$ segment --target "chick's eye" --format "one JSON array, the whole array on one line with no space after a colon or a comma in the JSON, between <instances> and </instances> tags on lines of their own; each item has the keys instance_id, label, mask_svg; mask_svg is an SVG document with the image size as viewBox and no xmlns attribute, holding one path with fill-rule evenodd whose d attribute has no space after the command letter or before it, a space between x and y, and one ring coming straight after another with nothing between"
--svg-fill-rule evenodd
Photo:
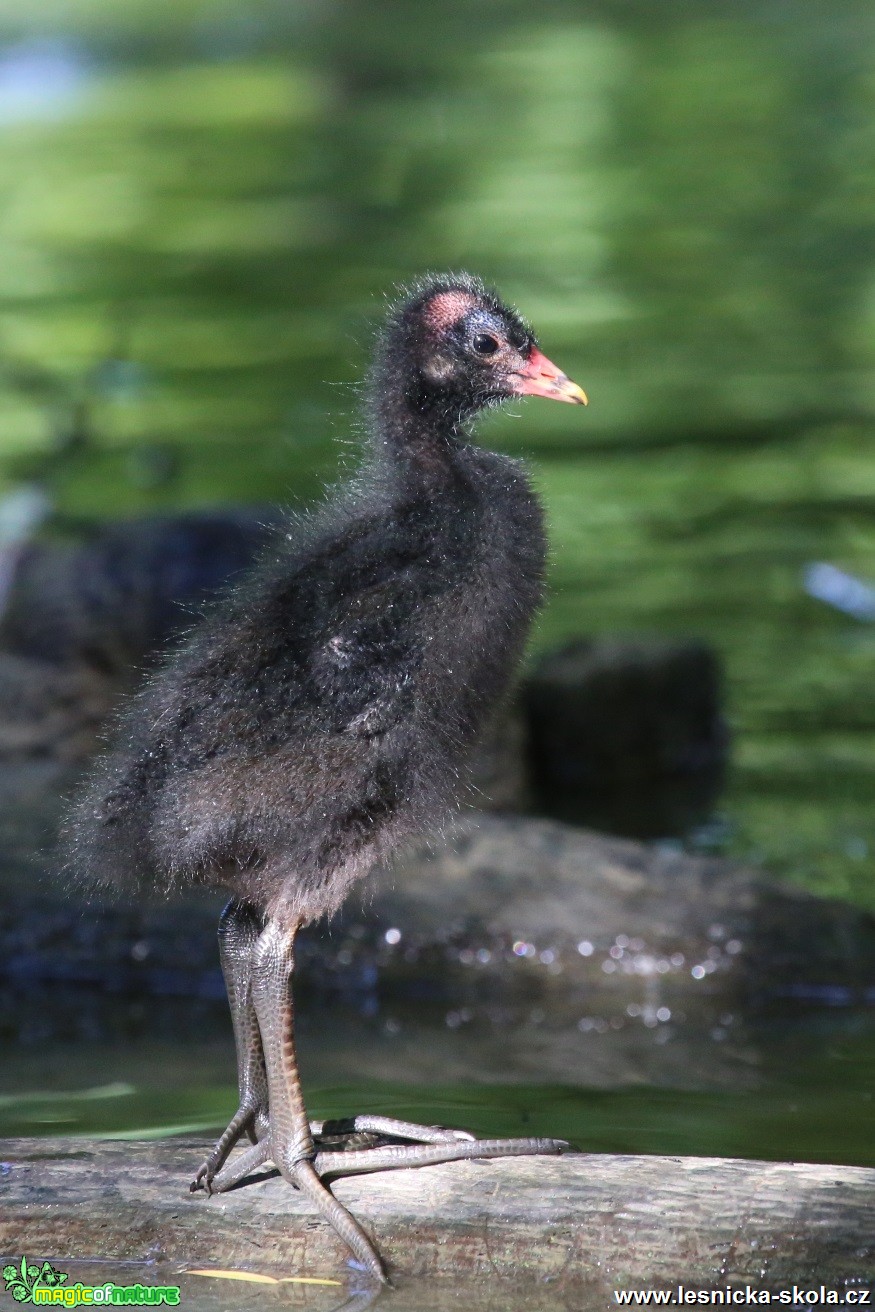
<instances>
[{"instance_id":1,"label":"chick's eye","mask_svg":"<svg viewBox=\"0 0 875 1312\"><path fill-rule=\"evenodd\" d=\"M487 333L477 333L473 339L473 345L478 354L486 356L494 355L499 350L499 342L495 337Z\"/></svg>"}]
</instances>

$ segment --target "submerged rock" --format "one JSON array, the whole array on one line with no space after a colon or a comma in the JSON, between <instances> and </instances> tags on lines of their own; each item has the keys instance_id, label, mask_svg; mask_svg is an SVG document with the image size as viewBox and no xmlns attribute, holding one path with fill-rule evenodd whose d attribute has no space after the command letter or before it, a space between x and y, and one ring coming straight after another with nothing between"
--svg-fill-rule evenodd
<instances>
[{"instance_id":1,"label":"submerged rock","mask_svg":"<svg viewBox=\"0 0 875 1312\"><path fill-rule=\"evenodd\" d=\"M722 709L721 669L715 651L702 641L653 638L579 640L543 656L522 685L529 740L529 755L537 808L560 818L642 838L683 833L707 815L722 787L728 748L728 733Z\"/></svg>"},{"instance_id":2,"label":"submerged rock","mask_svg":"<svg viewBox=\"0 0 875 1312\"><path fill-rule=\"evenodd\" d=\"M750 1087L756 1083L769 1016L821 1015L818 1026L850 1024L875 997L875 922L851 907L810 896L743 866L521 817L480 815L460 821L440 844L409 852L392 870L377 871L332 923L309 928L299 939L297 978L301 1052L310 1080L407 1078L430 1082L505 1079L609 1087L647 1083L687 1088ZM215 939L222 895L197 895L153 906L83 902L57 872L42 875L34 856L0 872L0 1040L25 1046L172 1040L189 1045L217 1042L231 1062L229 1022ZM23 773L18 770L20 814L29 814Z\"/></svg>"},{"instance_id":3,"label":"submerged rock","mask_svg":"<svg viewBox=\"0 0 875 1312\"><path fill-rule=\"evenodd\" d=\"M875 918L844 903L818 898L751 867L718 858L691 856L675 845L641 843L609 837L551 821L511 816L480 815L460 821L441 843L413 851L371 879L363 910L345 909L331 927L335 934L348 920L393 930L385 945L401 957L412 941L497 950L484 964L498 970L499 959L526 964L538 980L587 979L591 984L650 974L688 978L695 984L736 972L740 963L761 980L788 985L795 977L865 989L875 982Z\"/></svg>"}]
</instances>

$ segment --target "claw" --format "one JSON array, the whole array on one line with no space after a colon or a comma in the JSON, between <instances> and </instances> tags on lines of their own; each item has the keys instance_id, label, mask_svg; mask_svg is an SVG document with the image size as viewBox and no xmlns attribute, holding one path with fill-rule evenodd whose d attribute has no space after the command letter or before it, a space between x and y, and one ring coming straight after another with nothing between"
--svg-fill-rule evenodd
<instances>
[{"instance_id":1,"label":"claw","mask_svg":"<svg viewBox=\"0 0 875 1312\"><path fill-rule=\"evenodd\" d=\"M194 1179L190 1184L189 1189L191 1193L198 1192L202 1187L209 1195L213 1173L210 1169L209 1163L205 1161L198 1170Z\"/></svg>"}]
</instances>

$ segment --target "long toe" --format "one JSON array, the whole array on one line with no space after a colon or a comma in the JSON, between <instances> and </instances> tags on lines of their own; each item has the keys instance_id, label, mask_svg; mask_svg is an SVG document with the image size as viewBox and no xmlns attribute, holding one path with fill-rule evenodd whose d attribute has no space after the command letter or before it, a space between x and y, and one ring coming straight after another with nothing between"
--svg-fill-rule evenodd
<instances>
[{"instance_id":1,"label":"long toe","mask_svg":"<svg viewBox=\"0 0 875 1312\"><path fill-rule=\"evenodd\" d=\"M395 1169L414 1168L463 1160L481 1160L509 1156L560 1155L567 1147L564 1141L544 1138L496 1139L470 1139L462 1140L407 1144L391 1143L359 1150L338 1152L318 1151L313 1163L320 1176L333 1179L348 1175Z\"/></svg>"},{"instance_id":2,"label":"long toe","mask_svg":"<svg viewBox=\"0 0 875 1312\"><path fill-rule=\"evenodd\" d=\"M292 1175L301 1190L318 1209L368 1272L382 1283L389 1283L385 1268L376 1248L356 1218L338 1201L319 1177L310 1161L301 1160L292 1169Z\"/></svg>"},{"instance_id":3,"label":"long toe","mask_svg":"<svg viewBox=\"0 0 875 1312\"><path fill-rule=\"evenodd\" d=\"M270 1160L270 1146L266 1140L252 1146L232 1161L220 1172L211 1179L208 1192L215 1193L226 1192Z\"/></svg>"},{"instance_id":4,"label":"long toe","mask_svg":"<svg viewBox=\"0 0 875 1312\"><path fill-rule=\"evenodd\" d=\"M191 1182L189 1188L190 1192L196 1192L202 1188L209 1194L211 1191L211 1185L215 1172L211 1172L209 1161L204 1161L198 1169L194 1178Z\"/></svg>"},{"instance_id":5,"label":"long toe","mask_svg":"<svg viewBox=\"0 0 875 1312\"><path fill-rule=\"evenodd\" d=\"M475 1137L467 1131L432 1125L424 1125L395 1118L366 1114L340 1119L311 1122L311 1133L325 1147L335 1145L324 1142L345 1139L344 1148L354 1148L371 1146L378 1140L397 1140L427 1144L466 1142L473 1141Z\"/></svg>"},{"instance_id":6,"label":"long toe","mask_svg":"<svg viewBox=\"0 0 875 1312\"><path fill-rule=\"evenodd\" d=\"M190 1186L190 1191L194 1192L203 1187L210 1194L213 1179L224 1165L232 1149L245 1133L253 1143L258 1142L254 1127L261 1107L242 1103L207 1157L201 1164Z\"/></svg>"}]
</instances>

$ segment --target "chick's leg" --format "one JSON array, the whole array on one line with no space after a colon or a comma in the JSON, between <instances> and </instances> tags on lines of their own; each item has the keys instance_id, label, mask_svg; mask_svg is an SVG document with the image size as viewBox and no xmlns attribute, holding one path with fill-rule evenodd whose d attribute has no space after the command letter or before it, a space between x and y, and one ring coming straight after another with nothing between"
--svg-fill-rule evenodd
<instances>
[{"instance_id":1,"label":"chick's leg","mask_svg":"<svg viewBox=\"0 0 875 1312\"><path fill-rule=\"evenodd\" d=\"M271 1160L286 1180L300 1189L322 1213L366 1269L385 1282L385 1270L374 1244L349 1211L334 1197L322 1179L369 1172L466 1160L525 1155L555 1155L569 1147L564 1141L544 1138L478 1140L464 1131L421 1125L386 1117L363 1115L341 1120L309 1123L303 1100L294 1042L294 1015L291 991L295 931L268 919L251 953L251 999L263 1053L267 1082L269 1115L265 1131L251 1148L228 1164L211 1182L214 1193L229 1189Z\"/></svg>"},{"instance_id":2,"label":"chick's leg","mask_svg":"<svg viewBox=\"0 0 875 1312\"><path fill-rule=\"evenodd\" d=\"M381 1281L387 1280L384 1267L376 1249L362 1227L321 1181L313 1165L315 1149L302 1093L294 1040L294 1015L291 986L294 963L293 949L296 930L269 919L257 942L254 955L252 996L260 1030L267 1073L270 1117L265 1146L268 1155L285 1179L300 1189L325 1217L367 1270ZM250 1153L257 1154L262 1146L260 1142Z\"/></svg>"},{"instance_id":3,"label":"chick's leg","mask_svg":"<svg viewBox=\"0 0 875 1312\"><path fill-rule=\"evenodd\" d=\"M242 901L232 900L225 908L220 919L218 934L221 965L231 1012L237 1058L239 1101L236 1113L199 1169L190 1187L193 1192L202 1187L211 1193L214 1178L224 1164L231 1150L245 1133L253 1144L265 1137L268 1121L268 1084L260 1032L252 996L252 977L256 945L264 925L264 917L253 905Z\"/></svg>"}]
</instances>

